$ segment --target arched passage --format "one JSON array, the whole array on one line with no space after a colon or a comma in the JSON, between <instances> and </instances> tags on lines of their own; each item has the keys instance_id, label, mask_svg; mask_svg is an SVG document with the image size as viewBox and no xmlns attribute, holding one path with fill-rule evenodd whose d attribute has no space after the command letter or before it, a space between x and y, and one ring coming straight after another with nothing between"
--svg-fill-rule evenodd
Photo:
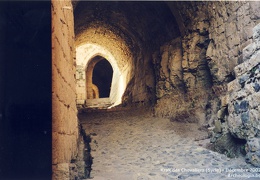
<instances>
[{"instance_id":1,"label":"arched passage","mask_svg":"<svg viewBox=\"0 0 260 180\"><path fill-rule=\"evenodd\" d=\"M125 77L137 77L132 82L132 86L128 86L130 96L139 95L133 100L143 100L145 96L140 93L143 88L152 89L154 86L145 86L148 78L144 78L152 73L144 68L150 63L140 56L133 58L125 46L124 42L128 42L129 47L141 44L140 49L131 48L141 53L144 48L148 60L153 54L153 63L157 66L155 79L157 97L161 102L161 106L157 106L163 110L161 114L164 116L173 114L168 113L174 108L173 103L178 104L179 109L186 113L186 107L193 108L196 104L204 109L204 105L200 100L207 96L193 96L197 92L202 92L203 80L206 79L205 73L206 56L211 58L210 67L217 86L223 84L222 77L226 75L226 66L233 61L230 57L234 52L236 57L242 54L240 47L248 44L242 39L246 39L252 40L252 30L251 36L247 36L244 26L247 20L251 27L252 18L259 18L258 14L251 16L250 6L256 7L254 3L249 6L248 2L235 3L235 4L224 2L169 2L172 6L171 11L180 16L175 16L178 21L178 25L183 24L184 28L177 28L181 30L185 28L187 33L182 33L180 47L177 52L183 52L179 61L183 71L176 68L175 63L168 63L176 60L172 44L163 45L177 37L171 32L176 32L174 26L168 26L173 28L166 28L168 20L175 19L168 15L164 16L163 12L168 12L157 2L150 2L155 4L144 9L139 9L142 3L136 2L135 6L126 1L126 4L119 4L122 2L107 2L103 6L95 3L104 3L102 2L80 2L79 9L75 10L75 22L76 48L82 44L91 44L98 45L107 49L111 52L117 61L111 59L104 56L111 64L119 62L118 73L122 72L133 64L132 71L125 71ZM54 175L69 175L68 171L71 161L76 153L76 149L77 131L73 131L79 123L75 123L76 112L74 106L74 78L69 72L74 70L74 64L69 64L67 57L74 55L68 50L74 48L72 41L73 37L73 28L66 30L73 22L65 12L72 12L67 1L55 2L54 0L52 8L54 21L57 26L53 26L53 60L54 73L53 104L53 141L54 139L53 157ZM218 112L217 107L220 102L217 95L213 94L206 107L212 107L212 110L205 108L205 111L212 113ZM83 58L85 62L103 51L101 51L89 48L87 55ZM175 90L179 87L178 84L183 85L188 88L184 93L176 96ZM180 97L188 97L187 106L182 106L178 101ZM206 114L210 121L215 119L219 121L216 117ZM85 71L81 72L77 69L77 80ZM106 23L110 25L111 29L101 27ZM208 40L213 41L210 48L206 49L208 45ZM198 114L202 117L204 115L195 109L191 109ZM124 83L129 82L129 78L121 78ZM178 76L179 71L184 78L183 82ZM177 82L177 86L172 86L172 81ZM121 37L125 37L123 42L117 39ZM130 40L141 40L136 43ZM62 88L70 91L59 91ZM159 51L154 56L153 51ZM122 62L120 67L120 60L127 60ZM115 11L121 7L121 11ZM69 179L67 177L57 179ZM211 93L210 87L207 92ZM121 58L124 54L126 58ZM77 67L81 67L77 62ZM173 94L173 98L168 98ZM242 31L237 32L238 28ZM160 42L155 43L156 39ZM81 86L80 81L78 90ZM118 34L113 32L117 30ZM136 51L133 51L136 57ZM71 48L67 46L71 44ZM224 95L224 100L227 100ZM82 11L86 12L84 15ZM140 84L144 86L137 86ZM79 93L78 96L83 95ZM165 102L167 99L169 103Z\"/></svg>"},{"instance_id":2,"label":"arched passage","mask_svg":"<svg viewBox=\"0 0 260 180\"><path fill-rule=\"evenodd\" d=\"M112 79L113 74L113 70L111 65L110 64L106 59L102 58L95 66L93 70L93 74L92 81L94 85L96 85L99 91L99 98L106 98L110 96Z\"/></svg>"},{"instance_id":3,"label":"arched passage","mask_svg":"<svg viewBox=\"0 0 260 180\"><path fill-rule=\"evenodd\" d=\"M109 69L107 64L102 70L98 71L100 72L106 70L110 69L108 73L113 78L110 78L111 83L110 84L110 89L109 98L107 98L112 107L121 104L123 94L125 91L126 86L130 78L129 77L131 68L130 70L128 63L123 65L117 63L120 62L116 59L127 59L121 54L122 52L113 51L107 48L93 43L85 43L77 46L76 51L76 65L77 63L76 72L76 76L77 84L76 88L77 98L77 104L80 105L88 104L89 101L95 97L100 93L97 84L93 85L93 71L96 64L100 61L102 67L102 60L105 60L108 65L108 62L110 67ZM98 97L96 104L100 107L103 105L98 104L100 99ZM111 51L114 53L112 55ZM89 84L87 83L92 82Z\"/></svg>"},{"instance_id":4,"label":"arched passage","mask_svg":"<svg viewBox=\"0 0 260 180\"><path fill-rule=\"evenodd\" d=\"M163 3L156 4L147 2L139 3L129 2L107 3L108 2L101 3L97 2L89 3L80 2L75 9L75 35L77 54L80 49L85 52L85 57L84 62L97 54L101 55L111 63L113 68L115 63L118 67L118 81L114 81L117 84L118 90L116 101L125 104L123 105L142 102L150 104L155 103L155 74L153 62L153 53L157 50L166 42L180 36L178 26L167 4ZM109 52L115 59L108 58L106 52ZM84 104L82 100L78 99L78 104ZM80 61L78 55L75 61ZM91 13L94 18L89 18ZM81 46L85 46L85 50L81 48ZM113 91L113 81L111 90ZM113 76L117 73L115 70ZM86 96L82 99L88 99ZM130 15L135 13L135 16Z\"/></svg>"},{"instance_id":5,"label":"arched passage","mask_svg":"<svg viewBox=\"0 0 260 180\"><path fill-rule=\"evenodd\" d=\"M86 99L106 98L110 97L111 90L111 86L113 74L113 69L110 63L106 59L101 56L94 56L96 57L92 58L86 68L86 91L87 95Z\"/></svg>"}]
</instances>

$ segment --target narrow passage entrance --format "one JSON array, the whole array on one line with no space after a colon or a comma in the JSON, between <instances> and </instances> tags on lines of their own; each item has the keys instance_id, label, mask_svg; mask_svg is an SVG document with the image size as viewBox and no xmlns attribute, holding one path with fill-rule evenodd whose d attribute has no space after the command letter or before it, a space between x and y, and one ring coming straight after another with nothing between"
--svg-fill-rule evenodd
<instances>
[{"instance_id":1,"label":"narrow passage entrance","mask_svg":"<svg viewBox=\"0 0 260 180\"><path fill-rule=\"evenodd\" d=\"M96 85L99 91L99 97L96 98L108 98L110 95L111 86L113 74L113 70L111 65L110 64L107 60L103 58L102 60L101 60L94 66L93 73L92 81L94 85Z\"/></svg>"}]
</instances>

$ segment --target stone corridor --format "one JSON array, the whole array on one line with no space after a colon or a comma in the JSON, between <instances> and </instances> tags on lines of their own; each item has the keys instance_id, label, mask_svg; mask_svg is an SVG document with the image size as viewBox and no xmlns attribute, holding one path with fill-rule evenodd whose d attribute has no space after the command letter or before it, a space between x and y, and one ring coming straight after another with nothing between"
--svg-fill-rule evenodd
<instances>
[{"instance_id":1,"label":"stone corridor","mask_svg":"<svg viewBox=\"0 0 260 180\"><path fill-rule=\"evenodd\" d=\"M199 126L194 123L187 123L173 122L166 118L158 118L153 116L151 112L146 109L131 109L124 111L120 111L81 113L79 115L79 119L87 135L90 135L92 140L90 144L91 148L91 154L93 158L92 170L89 178L95 180L120 180L124 179L135 180L154 180L187 179L197 180L200 179L212 180L227 179L259 179L260 174L252 172L233 172L238 170L247 171L254 171L253 167L245 163L243 158L229 158L222 154L206 149L205 146L208 142L208 139L204 140L207 135L206 131L198 130ZM258 176L258 178L253 178L253 176Z\"/></svg>"},{"instance_id":2,"label":"stone corridor","mask_svg":"<svg viewBox=\"0 0 260 180\"><path fill-rule=\"evenodd\" d=\"M88 171L84 172L85 161L89 156L84 154L89 145L84 138L92 138L90 155L94 156L91 175L93 179L131 180L140 179L247 179L239 176L255 176L253 172L237 172L229 173L226 168L233 168L237 171L249 171L252 164L255 168L250 171L259 171L260 165L260 3L256 1L89 1L80 0L17 1L2 0L0 4L0 160L0 179L53 180L80 180L87 177ZM225 156L209 150L213 147L227 153L242 150L244 156L238 159L229 159ZM108 111L81 113L85 108L104 108ZM140 109L136 110L130 108L148 106L153 110ZM120 107L122 111L111 111ZM209 141L213 144L206 146Z\"/></svg>"}]
</instances>

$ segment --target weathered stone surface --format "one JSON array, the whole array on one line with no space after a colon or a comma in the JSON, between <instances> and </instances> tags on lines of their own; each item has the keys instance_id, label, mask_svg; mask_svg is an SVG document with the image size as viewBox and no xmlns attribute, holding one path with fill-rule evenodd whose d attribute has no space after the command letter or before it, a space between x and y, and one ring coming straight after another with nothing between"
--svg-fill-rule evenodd
<instances>
[{"instance_id":1,"label":"weathered stone surface","mask_svg":"<svg viewBox=\"0 0 260 180\"><path fill-rule=\"evenodd\" d=\"M228 88L227 84L224 84L220 85L216 85L212 86L212 89L215 95L216 94L218 96L225 96Z\"/></svg>"},{"instance_id":2,"label":"weathered stone surface","mask_svg":"<svg viewBox=\"0 0 260 180\"><path fill-rule=\"evenodd\" d=\"M257 137L259 136L260 120L259 104L260 104L259 98L260 98L258 87L259 65L260 64L259 57L259 52L254 41L243 50L244 55L243 57L245 62L235 67L234 70L237 78L228 84L228 96L229 100L228 105L228 127L230 132L235 136L241 139L246 139L247 143L246 152L247 150L246 161L260 168L260 164L259 157L260 153L258 152L259 146L259 141ZM259 36L257 30L260 28L256 27L254 30L255 34L254 35L255 40Z\"/></svg>"},{"instance_id":3,"label":"weathered stone surface","mask_svg":"<svg viewBox=\"0 0 260 180\"><path fill-rule=\"evenodd\" d=\"M70 178L69 167L69 163L59 163L61 164L53 165L53 173L52 178L54 179L58 179L56 180L60 179L69 180Z\"/></svg>"},{"instance_id":4,"label":"weathered stone surface","mask_svg":"<svg viewBox=\"0 0 260 180\"><path fill-rule=\"evenodd\" d=\"M249 44L248 46L243 49L243 59L246 60L248 59L255 53L256 49L256 44Z\"/></svg>"},{"instance_id":5,"label":"weathered stone surface","mask_svg":"<svg viewBox=\"0 0 260 180\"><path fill-rule=\"evenodd\" d=\"M228 116L228 124L230 132L235 136L239 138L243 138L244 133L240 134L242 133L239 131L242 124L242 122L240 116L236 115L232 115L232 114Z\"/></svg>"},{"instance_id":6,"label":"weathered stone surface","mask_svg":"<svg viewBox=\"0 0 260 180\"><path fill-rule=\"evenodd\" d=\"M250 17L253 19L259 19L260 18L259 5L257 1L250 3L250 9L251 7L250 12Z\"/></svg>"},{"instance_id":7,"label":"weathered stone surface","mask_svg":"<svg viewBox=\"0 0 260 180\"><path fill-rule=\"evenodd\" d=\"M260 25L259 24L257 25L253 28L253 38L255 41L259 40L260 36Z\"/></svg>"},{"instance_id":8,"label":"weathered stone surface","mask_svg":"<svg viewBox=\"0 0 260 180\"><path fill-rule=\"evenodd\" d=\"M182 54L181 43L181 39L177 38L179 39L176 39L172 42L171 43L169 47L169 57L168 68L170 72L170 79L172 83L172 84L176 84L178 87L181 82L183 74L182 73L182 65L181 67L182 61Z\"/></svg>"},{"instance_id":9,"label":"weathered stone surface","mask_svg":"<svg viewBox=\"0 0 260 180\"><path fill-rule=\"evenodd\" d=\"M245 149L247 153L246 157L246 161L258 167L260 167L260 139L258 138L252 138L248 140L246 145Z\"/></svg>"},{"instance_id":10,"label":"weathered stone surface","mask_svg":"<svg viewBox=\"0 0 260 180\"><path fill-rule=\"evenodd\" d=\"M256 109L257 107L258 105L259 107L260 97L260 92L257 92L253 94L248 97L249 101L249 105L251 109Z\"/></svg>"},{"instance_id":11,"label":"weathered stone surface","mask_svg":"<svg viewBox=\"0 0 260 180\"><path fill-rule=\"evenodd\" d=\"M227 90L229 93L232 92L236 92L241 89L241 85L240 85L238 80L236 79L232 81L227 84Z\"/></svg>"},{"instance_id":12,"label":"weathered stone surface","mask_svg":"<svg viewBox=\"0 0 260 180\"><path fill-rule=\"evenodd\" d=\"M226 107L228 105L229 101L229 96L227 95L223 96L221 98L221 105L222 107Z\"/></svg>"},{"instance_id":13,"label":"weathered stone surface","mask_svg":"<svg viewBox=\"0 0 260 180\"><path fill-rule=\"evenodd\" d=\"M230 82L227 86L227 96L222 101L221 106L228 106L229 113L227 129L235 136L242 139L246 139L255 136L259 130L253 128L258 126L255 120L257 116L255 110L251 108L251 106L258 107L257 101L252 102L252 94L259 91L258 82L252 84L253 78L259 76L250 72L254 68L259 64L258 46L255 40L258 36L256 32L252 44L250 39L251 39L253 35L252 30L253 25L249 17L249 13L243 13L250 9L249 3L242 3L235 8L235 4L229 3L230 7L226 6L226 10L231 7L232 11L228 10L229 18L225 17L225 13L223 13L223 19L213 14L213 17L218 17L211 21L213 26L209 28L209 37L211 40L203 56L196 55L198 48L196 45L201 45L198 34L194 33L190 33L183 42L183 58L182 62L183 74L183 79L185 86L188 90L195 89L201 81L198 77L198 66L203 58L207 59L213 82ZM234 66L237 66L234 71L237 78L231 82L228 78L233 72ZM220 109L217 115L219 119L223 119L224 113ZM220 121L215 121L218 128L214 131L221 132L222 125L218 126ZM231 19L239 22L233 22L228 25L223 25L225 21L231 22ZM213 86L213 91L218 92L216 86ZM219 93L215 93L217 95L226 95L224 90L223 94ZM238 9L237 13L234 13L233 9ZM160 91L162 96L165 91ZM219 3L211 3L215 5ZM243 62L245 63L238 65L238 64ZM258 98L254 94L254 98ZM162 100L159 104L163 104Z\"/></svg>"},{"instance_id":14,"label":"weathered stone surface","mask_svg":"<svg viewBox=\"0 0 260 180\"><path fill-rule=\"evenodd\" d=\"M247 98L245 95L244 99L245 98L250 100L238 100L233 103L228 105L229 114L228 119L229 128L232 133L236 136L242 139L247 139L250 137L254 137L258 132L259 131L257 127L259 127L259 114L258 110L255 110L259 104L259 102L254 103L253 105L251 101L251 97ZM253 107L255 108L250 108Z\"/></svg>"},{"instance_id":15,"label":"weathered stone surface","mask_svg":"<svg viewBox=\"0 0 260 180\"><path fill-rule=\"evenodd\" d=\"M242 147L243 149L244 143L238 143L234 137L229 133L226 133L225 131L225 133L221 135L215 140L214 145L214 150L215 150L220 153L222 153L232 158L241 156L242 152L241 151Z\"/></svg>"},{"instance_id":16,"label":"weathered stone surface","mask_svg":"<svg viewBox=\"0 0 260 180\"><path fill-rule=\"evenodd\" d=\"M245 82L250 78L250 73L246 73L244 74L238 78L239 85L240 84L243 88L245 86Z\"/></svg>"},{"instance_id":17,"label":"weathered stone surface","mask_svg":"<svg viewBox=\"0 0 260 180\"><path fill-rule=\"evenodd\" d=\"M187 88L191 89L195 89L196 85L195 83L196 79L196 77L191 73L185 73L183 79L185 83Z\"/></svg>"},{"instance_id":18,"label":"weathered stone surface","mask_svg":"<svg viewBox=\"0 0 260 180\"><path fill-rule=\"evenodd\" d=\"M216 56L215 53L216 53L215 50L214 44L211 40L210 42L207 49L206 54L206 58L210 60L211 59L212 59Z\"/></svg>"},{"instance_id":19,"label":"weathered stone surface","mask_svg":"<svg viewBox=\"0 0 260 180\"><path fill-rule=\"evenodd\" d=\"M231 35L233 34L234 30L237 30L237 27L235 22L233 21L229 23L230 24L226 26L226 31L225 29L226 37L232 36ZM235 17L234 15L233 17Z\"/></svg>"},{"instance_id":20,"label":"weathered stone surface","mask_svg":"<svg viewBox=\"0 0 260 180\"><path fill-rule=\"evenodd\" d=\"M245 73L250 71L250 70L256 66L260 63L260 52L257 53L253 55L255 56L253 56L247 61L235 67L234 72L235 70L236 77L240 76Z\"/></svg>"},{"instance_id":21,"label":"weathered stone surface","mask_svg":"<svg viewBox=\"0 0 260 180\"><path fill-rule=\"evenodd\" d=\"M253 87L254 87L255 92L259 92L260 88L260 84L256 83L255 83Z\"/></svg>"},{"instance_id":22,"label":"weathered stone surface","mask_svg":"<svg viewBox=\"0 0 260 180\"><path fill-rule=\"evenodd\" d=\"M224 120L225 115L228 115L226 114L227 112L227 107L224 106L222 107L221 108L218 112L217 115L218 119L223 120Z\"/></svg>"},{"instance_id":23,"label":"weathered stone surface","mask_svg":"<svg viewBox=\"0 0 260 180\"><path fill-rule=\"evenodd\" d=\"M241 101L239 105L240 106L236 108L235 106L235 112L238 114L244 112L246 112L248 109L248 101Z\"/></svg>"},{"instance_id":24,"label":"weathered stone surface","mask_svg":"<svg viewBox=\"0 0 260 180\"><path fill-rule=\"evenodd\" d=\"M242 83L244 87L243 87L239 90L235 91L231 91L231 93L229 97L230 98L230 102L228 105L229 115L228 119L230 131L236 135L238 137L243 139L247 139L253 137L258 133L259 121L259 112L258 108L260 101L258 101L259 97L259 93L256 93L253 88L254 83L253 81L254 77L256 74L250 70L246 75L237 76L241 85ZM237 123L239 117L241 120L239 124Z\"/></svg>"},{"instance_id":25,"label":"weathered stone surface","mask_svg":"<svg viewBox=\"0 0 260 180\"><path fill-rule=\"evenodd\" d=\"M212 26L209 27L209 36L212 42L214 42L214 46L209 46L208 54L211 54L210 62L211 66L211 72L215 81L223 81L226 75L233 71L233 68L239 63L235 57L238 57L244 47L244 44L249 44L247 43L252 37L253 33L252 29L256 24L257 22L251 19L252 14L250 13L258 14L255 9L259 9L259 4L255 3L248 2L238 3L228 2L224 5L219 2L213 2L210 4L209 13L211 18L211 22ZM221 11L226 12L220 15L212 12L217 11L212 7L218 7ZM227 65L232 66L232 68L229 68L228 71L222 71L223 68L226 68ZM228 46L229 50L225 50L224 46ZM255 49L250 46L251 52ZM223 23L225 30L223 34L223 28ZM241 46L241 50L236 49ZM215 53L209 53L213 51ZM216 73L219 71L220 73Z\"/></svg>"},{"instance_id":26,"label":"weathered stone surface","mask_svg":"<svg viewBox=\"0 0 260 180\"><path fill-rule=\"evenodd\" d=\"M76 71L75 65L74 32L73 14L71 1L52 1L52 73L52 105L53 109L52 114L52 136L53 140L52 143L53 151L52 156L53 170L52 179L57 180L70 178L70 166L71 160L76 158L78 149L77 145L78 137L78 124L76 102L76 83L75 85Z\"/></svg>"},{"instance_id":27,"label":"weathered stone surface","mask_svg":"<svg viewBox=\"0 0 260 180\"><path fill-rule=\"evenodd\" d=\"M222 131L221 125L221 121L219 120L215 120L215 127L213 131L216 133L221 133Z\"/></svg>"}]
</instances>

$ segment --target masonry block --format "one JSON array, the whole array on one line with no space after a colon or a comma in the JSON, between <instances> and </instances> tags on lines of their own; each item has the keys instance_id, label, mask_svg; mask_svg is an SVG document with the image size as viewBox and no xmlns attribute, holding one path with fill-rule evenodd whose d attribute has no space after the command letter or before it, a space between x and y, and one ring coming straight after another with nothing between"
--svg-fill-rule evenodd
<instances>
[{"instance_id":1,"label":"masonry block","mask_svg":"<svg viewBox=\"0 0 260 180\"><path fill-rule=\"evenodd\" d=\"M240 76L245 73L249 71L254 67L258 65L260 62L260 51L257 52L257 53L252 56L249 60L244 62L241 64L240 64L234 68L234 70L236 77Z\"/></svg>"},{"instance_id":2,"label":"masonry block","mask_svg":"<svg viewBox=\"0 0 260 180\"><path fill-rule=\"evenodd\" d=\"M224 95L226 96L222 96L221 99L221 106L223 107L227 106L230 100L229 99L229 95Z\"/></svg>"},{"instance_id":3,"label":"masonry block","mask_svg":"<svg viewBox=\"0 0 260 180\"><path fill-rule=\"evenodd\" d=\"M250 44L243 49L243 60L244 62L250 59L251 56L255 53L256 49L256 45L257 44L253 43L251 44Z\"/></svg>"},{"instance_id":4,"label":"masonry block","mask_svg":"<svg viewBox=\"0 0 260 180\"><path fill-rule=\"evenodd\" d=\"M254 27L253 30L253 37L254 41L260 41L260 23Z\"/></svg>"},{"instance_id":5,"label":"masonry block","mask_svg":"<svg viewBox=\"0 0 260 180\"><path fill-rule=\"evenodd\" d=\"M241 85L240 85L238 80L236 79L227 84L227 91L230 92L235 92L241 89Z\"/></svg>"}]
</instances>

